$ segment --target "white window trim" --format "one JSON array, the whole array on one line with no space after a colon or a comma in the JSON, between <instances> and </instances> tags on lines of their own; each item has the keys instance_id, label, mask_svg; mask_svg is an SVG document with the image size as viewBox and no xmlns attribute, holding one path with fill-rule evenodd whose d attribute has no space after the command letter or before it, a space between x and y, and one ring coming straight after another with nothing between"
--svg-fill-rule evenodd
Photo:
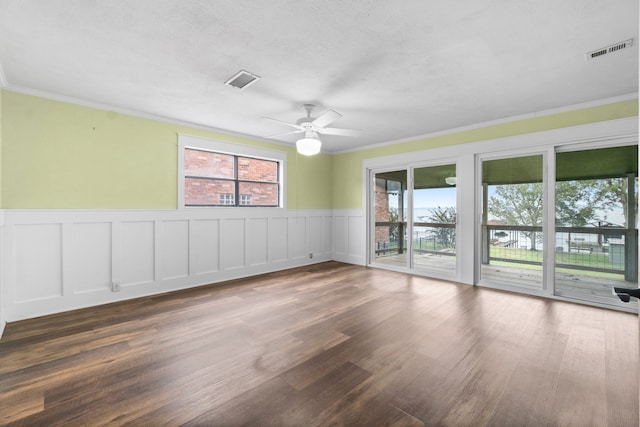
<instances>
[{"instance_id":1,"label":"white window trim","mask_svg":"<svg viewBox=\"0 0 640 427\"><path fill-rule=\"evenodd\" d=\"M280 186L278 207L264 207L264 209L277 209L286 207L286 164L287 152L242 144L226 142L208 138L185 134L178 134L178 163L177 165L178 175L177 179L178 185L177 191L178 195L177 205L178 209L202 209L206 207L197 207L185 206L184 199L185 172L184 167L184 152L186 148L200 149L219 153L256 158L267 160L277 161L279 165L279 186ZM227 205L224 209L230 209ZM259 207L253 207L250 209L255 209ZM216 207L207 207L215 209Z\"/></svg>"}]
</instances>

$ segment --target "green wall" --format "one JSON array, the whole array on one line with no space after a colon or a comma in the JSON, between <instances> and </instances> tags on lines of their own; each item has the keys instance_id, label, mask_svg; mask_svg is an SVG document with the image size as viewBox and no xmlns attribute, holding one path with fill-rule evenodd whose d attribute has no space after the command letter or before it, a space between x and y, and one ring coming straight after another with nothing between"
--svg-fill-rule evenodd
<instances>
[{"instance_id":1,"label":"green wall","mask_svg":"<svg viewBox=\"0 0 640 427\"><path fill-rule=\"evenodd\" d=\"M1 207L7 209L174 209L177 205L177 133L185 133L232 142L287 151L287 207L294 209L331 209L331 157L324 155L308 158L297 154L294 148L211 132L143 118L36 97L3 90L0 100L1 122L0 135L2 148L0 161Z\"/></svg>"},{"instance_id":2,"label":"green wall","mask_svg":"<svg viewBox=\"0 0 640 427\"><path fill-rule=\"evenodd\" d=\"M294 148L245 138L231 136L123 114L1 90L0 98L0 206L5 209L175 209L177 205L177 133L185 133L231 142L287 151L287 209L353 209L362 207L362 163L364 159L529 133L638 115L638 100L633 100L521 120L337 155L299 156Z\"/></svg>"},{"instance_id":3,"label":"green wall","mask_svg":"<svg viewBox=\"0 0 640 427\"><path fill-rule=\"evenodd\" d=\"M486 140L591 123L622 118L638 116L638 99L572 111L536 117L464 131L447 134L401 143L336 155L333 159L333 180L332 205L334 209L354 209L362 207L362 160L367 159L414 151Z\"/></svg>"}]
</instances>

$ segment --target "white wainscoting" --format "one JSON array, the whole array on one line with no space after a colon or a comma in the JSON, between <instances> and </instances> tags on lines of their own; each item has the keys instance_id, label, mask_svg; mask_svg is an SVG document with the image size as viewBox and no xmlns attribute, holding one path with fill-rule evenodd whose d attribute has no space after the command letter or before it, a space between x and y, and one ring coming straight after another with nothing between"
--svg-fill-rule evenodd
<instances>
[{"instance_id":1,"label":"white wainscoting","mask_svg":"<svg viewBox=\"0 0 640 427\"><path fill-rule=\"evenodd\" d=\"M306 210L293 211L255 208L219 209L176 210L85 210L7 210L3 212L1 259L2 263L2 290L0 320L9 322L64 311L238 278L336 259L344 262L364 264L364 231L363 214L359 211ZM120 283L120 291L112 292L112 282ZM334 253L334 241L338 248Z\"/></svg>"},{"instance_id":2,"label":"white wainscoting","mask_svg":"<svg viewBox=\"0 0 640 427\"><path fill-rule=\"evenodd\" d=\"M5 304L6 298L4 295L3 279L0 273L0 338L2 337L5 327L7 319L6 318L6 313ZM4 241L3 240L4 230L4 211L0 210L0 242ZM4 248L0 243L0 272L3 271L2 260L1 262L4 252Z\"/></svg>"},{"instance_id":3,"label":"white wainscoting","mask_svg":"<svg viewBox=\"0 0 640 427\"><path fill-rule=\"evenodd\" d=\"M364 211L357 209L351 210L333 210L333 226L334 230L333 237L334 248L333 253L333 260L360 265L366 265L366 227Z\"/></svg>"}]
</instances>

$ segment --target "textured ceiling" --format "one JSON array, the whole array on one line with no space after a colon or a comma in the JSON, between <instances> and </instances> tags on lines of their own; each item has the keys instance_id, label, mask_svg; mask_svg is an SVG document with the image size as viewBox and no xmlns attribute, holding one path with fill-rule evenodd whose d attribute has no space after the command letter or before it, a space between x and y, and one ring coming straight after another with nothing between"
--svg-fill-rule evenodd
<instances>
[{"instance_id":1,"label":"textured ceiling","mask_svg":"<svg viewBox=\"0 0 640 427\"><path fill-rule=\"evenodd\" d=\"M414 1L268 0L200 1L186 0L0 0L0 61L7 89L65 97L112 108L155 115L258 137L292 130L263 116L292 122L305 115L302 103L316 103L318 115L330 107L344 115L331 126L364 130L359 138L322 136L324 152L336 152L484 122L613 97L635 94L638 90L638 0L552 0L522 1L504 0ZM587 62L584 53L633 37L634 47ZM263 77L244 91L222 84L241 69ZM293 143L295 136L284 137L279 141Z\"/></svg>"}]
</instances>

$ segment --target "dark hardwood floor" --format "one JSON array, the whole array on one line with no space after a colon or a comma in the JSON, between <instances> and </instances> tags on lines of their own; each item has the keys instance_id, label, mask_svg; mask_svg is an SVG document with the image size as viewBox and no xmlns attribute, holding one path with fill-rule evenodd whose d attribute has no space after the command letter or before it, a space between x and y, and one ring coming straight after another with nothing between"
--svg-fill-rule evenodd
<instances>
[{"instance_id":1,"label":"dark hardwood floor","mask_svg":"<svg viewBox=\"0 0 640 427\"><path fill-rule=\"evenodd\" d=\"M429 425L456 426L629 426L638 425L638 321L635 315L333 262L303 268L8 324L0 344L0 423L12 425L98 425L325 426Z\"/></svg>"}]
</instances>

